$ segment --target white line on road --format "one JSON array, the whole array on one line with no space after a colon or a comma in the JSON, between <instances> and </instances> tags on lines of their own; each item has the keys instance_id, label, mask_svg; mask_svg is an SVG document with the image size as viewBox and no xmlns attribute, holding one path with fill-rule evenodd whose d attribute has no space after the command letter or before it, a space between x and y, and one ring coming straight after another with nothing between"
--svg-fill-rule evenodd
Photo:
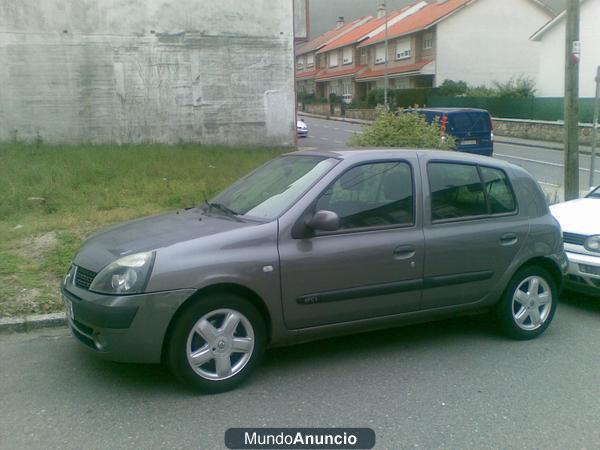
<instances>
[{"instance_id":1,"label":"white line on road","mask_svg":"<svg viewBox=\"0 0 600 450\"><path fill-rule=\"evenodd\" d=\"M342 141L337 140L333 142L337 143L335 144L344 144L344 142Z\"/></svg>"},{"instance_id":2,"label":"white line on road","mask_svg":"<svg viewBox=\"0 0 600 450\"><path fill-rule=\"evenodd\" d=\"M518 160L545 165L551 166L553 167L564 168L564 165L557 163L543 161L527 158L520 157L497 153L495 153L495 156ZM592 170L580 167L579 171L589 172ZM595 173L600 173L600 171L596 169Z\"/></svg>"},{"instance_id":3,"label":"white line on road","mask_svg":"<svg viewBox=\"0 0 600 450\"><path fill-rule=\"evenodd\" d=\"M320 139L325 141L329 141L329 138L327 138L321 137Z\"/></svg>"},{"instance_id":4,"label":"white line on road","mask_svg":"<svg viewBox=\"0 0 600 450\"><path fill-rule=\"evenodd\" d=\"M538 181L538 183L544 185L552 187L556 187L557 188L561 187L561 185L553 184L555 183L550 183L546 182Z\"/></svg>"}]
</instances>

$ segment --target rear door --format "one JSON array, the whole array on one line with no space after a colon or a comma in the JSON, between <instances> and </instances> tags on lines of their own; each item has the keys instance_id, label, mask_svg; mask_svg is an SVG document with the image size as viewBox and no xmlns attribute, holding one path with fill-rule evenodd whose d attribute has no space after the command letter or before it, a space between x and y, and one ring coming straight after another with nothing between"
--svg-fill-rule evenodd
<instances>
[{"instance_id":1,"label":"rear door","mask_svg":"<svg viewBox=\"0 0 600 450\"><path fill-rule=\"evenodd\" d=\"M424 230L426 245L425 249L423 310L478 302L485 299L492 288L498 283L526 240L529 230L528 218L520 214L513 190L505 172L496 168L456 162L434 160L422 165L422 173L426 184L422 187L426 193Z\"/></svg>"},{"instance_id":2,"label":"rear door","mask_svg":"<svg viewBox=\"0 0 600 450\"><path fill-rule=\"evenodd\" d=\"M482 111L459 111L448 114L448 132L455 137L458 150L466 152L488 156L492 156L493 150L492 131L489 113Z\"/></svg>"}]
</instances>

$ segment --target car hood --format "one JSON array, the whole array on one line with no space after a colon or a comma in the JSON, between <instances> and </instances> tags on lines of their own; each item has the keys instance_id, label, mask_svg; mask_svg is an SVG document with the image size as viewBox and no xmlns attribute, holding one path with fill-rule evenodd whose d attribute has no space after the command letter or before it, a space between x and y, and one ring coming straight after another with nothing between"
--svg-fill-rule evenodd
<instances>
[{"instance_id":1,"label":"car hood","mask_svg":"<svg viewBox=\"0 0 600 450\"><path fill-rule=\"evenodd\" d=\"M191 209L134 220L112 226L90 237L84 242L74 260L74 264L95 272L98 272L112 262L126 255L142 252L155 250L182 242L209 237L219 233L225 233L231 230L256 225L252 222L240 222L224 216L213 215L205 215L200 209Z\"/></svg>"},{"instance_id":2,"label":"car hood","mask_svg":"<svg viewBox=\"0 0 600 450\"><path fill-rule=\"evenodd\" d=\"M600 199L590 198L584 198L554 205L549 208L554 216L559 222L563 231L566 232L584 235L593 235L600 234Z\"/></svg>"}]
</instances>

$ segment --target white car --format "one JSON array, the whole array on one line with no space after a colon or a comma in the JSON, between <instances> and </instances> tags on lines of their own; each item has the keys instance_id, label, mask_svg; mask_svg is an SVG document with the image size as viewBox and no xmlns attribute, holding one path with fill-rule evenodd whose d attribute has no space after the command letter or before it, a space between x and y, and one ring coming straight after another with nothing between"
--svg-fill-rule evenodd
<instances>
[{"instance_id":1,"label":"white car","mask_svg":"<svg viewBox=\"0 0 600 450\"><path fill-rule=\"evenodd\" d=\"M307 137L308 135L308 127L306 123L301 119L297 119L297 133L298 137Z\"/></svg>"},{"instance_id":2,"label":"white car","mask_svg":"<svg viewBox=\"0 0 600 450\"><path fill-rule=\"evenodd\" d=\"M596 187L584 198L554 205L550 207L552 213L562 226L564 246L569 260L569 268L565 283L565 288L594 296L600 296L600 187Z\"/></svg>"}]
</instances>

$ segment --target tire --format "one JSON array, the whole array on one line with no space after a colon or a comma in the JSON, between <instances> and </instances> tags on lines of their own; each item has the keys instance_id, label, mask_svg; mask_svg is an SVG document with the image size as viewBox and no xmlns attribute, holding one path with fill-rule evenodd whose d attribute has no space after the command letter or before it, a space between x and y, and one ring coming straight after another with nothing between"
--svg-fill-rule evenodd
<instances>
[{"instance_id":1,"label":"tire","mask_svg":"<svg viewBox=\"0 0 600 450\"><path fill-rule=\"evenodd\" d=\"M244 299L232 294L222 293L201 298L184 309L174 323L167 345L166 361L171 371L178 379L204 393L211 394L231 390L247 379L262 357L266 346L266 330L264 321L261 315L253 305Z\"/></svg>"},{"instance_id":2,"label":"tire","mask_svg":"<svg viewBox=\"0 0 600 450\"><path fill-rule=\"evenodd\" d=\"M546 330L552 321L557 307L558 297L558 291L556 283L547 270L537 266L529 266L520 270L513 276L506 289L501 300L494 309L494 316L501 330L509 337L518 340L529 340L538 337Z\"/></svg>"}]
</instances>

